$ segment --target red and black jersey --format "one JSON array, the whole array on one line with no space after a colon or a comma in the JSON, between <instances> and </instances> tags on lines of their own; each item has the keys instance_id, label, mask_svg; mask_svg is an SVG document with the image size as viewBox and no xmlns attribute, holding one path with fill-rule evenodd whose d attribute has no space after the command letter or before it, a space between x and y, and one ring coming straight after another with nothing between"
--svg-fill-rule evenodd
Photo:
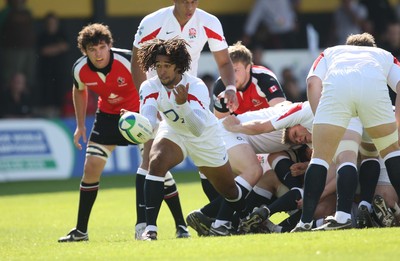
<instances>
[{"instance_id":1,"label":"red and black jersey","mask_svg":"<svg viewBox=\"0 0 400 261\"><path fill-rule=\"evenodd\" d=\"M122 108L130 111L139 112L139 94L132 80L130 61L131 51L127 50L112 48L111 51L110 63L105 68L97 69L86 56L84 56L77 60L73 67L73 79L75 87L81 90L87 88L98 95L98 107L100 111L111 114L119 114Z\"/></svg>"},{"instance_id":2,"label":"red and black jersey","mask_svg":"<svg viewBox=\"0 0 400 261\"><path fill-rule=\"evenodd\" d=\"M268 101L278 97L286 97L275 74L266 67L253 65L250 71L250 77L249 81L244 89L236 92L237 94L239 105L238 109L233 113L237 114L241 114L248 111L253 111L270 107ZM214 85L213 91L214 109L222 113L229 112L223 99L218 99L218 95L225 90L225 86L220 77Z\"/></svg>"}]
</instances>

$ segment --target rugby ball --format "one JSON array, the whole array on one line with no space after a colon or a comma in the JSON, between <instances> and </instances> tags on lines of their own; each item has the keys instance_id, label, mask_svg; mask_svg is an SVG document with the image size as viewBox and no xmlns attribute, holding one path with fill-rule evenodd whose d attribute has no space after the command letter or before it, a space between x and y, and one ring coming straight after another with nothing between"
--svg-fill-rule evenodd
<instances>
[{"instance_id":1,"label":"rugby ball","mask_svg":"<svg viewBox=\"0 0 400 261\"><path fill-rule=\"evenodd\" d=\"M139 113L127 111L120 118L118 124L119 130L123 137L130 142L136 144L141 144L146 142L152 138L152 127L148 119L140 114Z\"/></svg>"}]
</instances>

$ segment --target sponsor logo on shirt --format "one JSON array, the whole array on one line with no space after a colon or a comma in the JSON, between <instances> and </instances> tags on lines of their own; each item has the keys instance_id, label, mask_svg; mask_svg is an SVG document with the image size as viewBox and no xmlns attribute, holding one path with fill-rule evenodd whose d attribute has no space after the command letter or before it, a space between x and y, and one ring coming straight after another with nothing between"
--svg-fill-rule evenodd
<instances>
[{"instance_id":1,"label":"sponsor logo on shirt","mask_svg":"<svg viewBox=\"0 0 400 261\"><path fill-rule=\"evenodd\" d=\"M111 104L116 104L122 101L124 99L118 95L117 95L113 93L111 93L108 97L107 101Z\"/></svg>"},{"instance_id":2,"label":"sponsor logo on shirt","mask_svg":"<svg viewBox=\"0 0 400 261\"><path fill-rule=\"evenodd\" d=\"M118 86L118 87L122 87L127 85L125 78L120 76L120 77L117 78Z\"/></svg>"},{"instance_id":3,"label":"sponsor logo on shirt","mask_svg":"<svg viewBox=\"0 0 400 261\"><path fill-rule=\"evenodd\" d=\"M197 37L197 32L195 28L190 28L189 31L189 39L193 39Z\"/></svg>"},{"instance_id":4,"label":"sponsor logo on shirt","mask_svg":"<svg viewBox=\"0 0 400 261\"><path fill-rule=\"evenodd\" d=\"M272 86L268 89L270 93L273 93L279 90L279 88L275 85Z\"/></svg>"},{"instance_id":5,"label":"sponsor logo on shirt","mask_svg":"<svg viewBox=\"0 0 400 261\"><path fill-rule=\"evenodd\" d=\"M263 104L262 103L261 101L256 99L252 99L252 103L254 107L257 107Z\"/></svg>"}]
</instances>

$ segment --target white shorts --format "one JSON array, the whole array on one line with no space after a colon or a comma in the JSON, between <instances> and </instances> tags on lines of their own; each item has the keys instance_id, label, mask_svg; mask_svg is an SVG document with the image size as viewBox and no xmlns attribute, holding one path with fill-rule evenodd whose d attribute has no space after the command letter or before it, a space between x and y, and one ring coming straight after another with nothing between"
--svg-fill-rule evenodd
<instances>
[{"instance_id":1,"label":"white shorts","mask_svg":"<svg viewBox=\"0 0 400 261\"><path fill-rule=\"evenodd\" d=\"M200 137L196 137L184 136L177 133L163 121L159 124L159 128L155 138L155 142L163 138L169 139L180 147L185 159L188 155L197 167L219 167L225 164L228 160L228 155L224 143L216 124L215 127L210 127L205 130Z\"/></svg>"},{"instance_id":2,"label":"white shorts","mask_svg":"<svg viewBox=\"0 0 400 261\"><path fill-rule=\"evenodd\" d=\"M347 128L351 118L359 116L364 128L368 128L383 124L395 122L395 119L390 99L388 94L387 85L371 77L367 77L359 72L353 72L345 75L337 74L331 74L323 83L323 89L321 98L315 115L314 124L328 124L335 125Z\"/></svg>"},{"instance_id":3,"label":"white shorts","mask_svg":"<svg viewBox=\"0 0 400 261\"><path fill-rule=\"evenodd\" d=\"M234 133L226 131L223 128L223 140L225 144L226 149L228 150L231 148L241 144L249 144L247 140L247 138L245 134L239 133Z\"/></svg>"}]
</instances>

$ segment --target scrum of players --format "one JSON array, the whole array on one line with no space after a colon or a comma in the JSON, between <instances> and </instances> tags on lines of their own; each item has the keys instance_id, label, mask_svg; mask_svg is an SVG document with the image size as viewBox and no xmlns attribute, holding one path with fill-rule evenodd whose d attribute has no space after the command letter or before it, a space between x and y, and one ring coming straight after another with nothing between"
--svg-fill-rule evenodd
<instances>
[{"instance_id":1,"label":"scrum of players","mask_svg":"<svg viewBox=\"0 0 400 261\"><path fill-rule=\"evenodd\" d=\"M146 41L158 38L175 44L173 38L182 38L188 42L188 51L192 62L187 70L196 77L199 52L194 53L190 46L208 43L218 65L221 77L215 82L211 95L213 100L213 116L221 134L232 170L235 176L232 189L222 197L213 187L204 174L200 172L203 190L210 202L187 214L186 221L200 236L223 236L252 233L272 233L333 230L339 229L398 226L400 222L399 196L400 192L400 153L398 142L398 132L392 129L400 119L400 109L393 110L387 90L387 85L396 92L400 85L400 63L389 53L375 46L374 38L368 34L350 35L346 45L325 49L311 66L307 79L307 91L308 101L294 102L287 100L277 76L269 68L253 64L252 52L239 42L228 47L223 36L222 26L217 18L197 8L197 1L175 1L173 6L157 11L158 16L150 16L146 19L158 19L161 25L147 21L151 26L161 26L154 31L148 26L140 25L135 38L131 71L135 88L143 88L149 81L139 67L155 69L159 78L163 77L157 66L158 62L149 56L150 66L143 65L138 56L139 50ZM142 164L138 171L141 182L137 190L141 192L137 206L148 206L143 194L146 180L157 181L157 187L166 188L171 196L178 196L177 187L171 175L148 179L149 149L145 146ZM341 81L354 82L364 78L361 71L368 71L372 77L365 85L375 84L382 89L374 96L365 96L369 104L363 103L356 97L340 90ZM78 218L77 227L65 237L60 238L58 242L88 241L87 224L95 196ZM142 210L137 219L136 240L157 240L156 226L147 224L149 215ZM191 236L182 217L180 204L177 198L170 209L175 219L178 237L186 238ZM183 29L171 34L165 31L164 16L180 22ZM216 31L189 30L186 25L197 19L202 24L206 20ZM187 110L190 106L190 100L187 96L189 87L172 91ZM202 127L202 107L192 111L193 126ZM101 172L100 168L90 184L82 183L81 187L96 185L97 192ZM272 216L280 212L287 212L287 219L274 224ZM237 198L238 202L244 199L243 207L232 209L232 199ZM166 70L175 65L168 59L162 63ZM360 96L373 91L359 90L352 92ZM357 63L357 54L362 56L364 62ZM196 37L203 38L201 43L193 42ZM159 191L157 200L161 200L164 194ZM112 142L111 152L119 142ZM359 65L367 68L353 66L352 59ZM177 113L186 115L189 111L182 110ZM183 71L176 74L180 77L187 73ZM153 215L151 222L155 223L157 215ZM374 65L371 69L365 59ZM337 102L341 95L344 103ZM103 44L111 48L112 42ZM159 102L154 95L149 98ZM204 104L211 103L208 97ZM161 35L152 35L155 31ZM352 84L349 88L358 88ZM148 32L152 37L145 37ZM97 48L97 41L93 46Z\"/></svg>"}]
</instances>

